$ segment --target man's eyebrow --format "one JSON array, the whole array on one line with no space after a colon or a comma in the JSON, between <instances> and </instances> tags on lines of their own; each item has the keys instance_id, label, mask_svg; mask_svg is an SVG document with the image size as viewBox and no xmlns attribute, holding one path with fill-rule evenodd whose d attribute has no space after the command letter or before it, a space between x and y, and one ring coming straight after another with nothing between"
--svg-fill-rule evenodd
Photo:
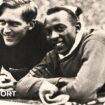
<instances>
[{"instance_id":1,"label":"man's eyebrow","mask_svg":"<svg viewBox=\"0 0 105 105\"><path fill-rule=\"evenodd\" d=\"M16 23L20 25L22 24L16 20L17 21L9 20L6 22L12 23ZM0 19L0 23L1 22L6 20Z\"/></svg>"},{"instance_id":2,"label":"man's eyebrow","mask_svg":"<svg viewBox=\"0 0 105 105\"><path fill-rule=\"evenodd\" d=\"M5 21L2 19L0 19L0 21Z\"/></svg>"},{"instance_id":3,"label":"man's eyebrow","mask_svg":"<svg viewBox=\"0 0 105 105\"><path fill-rule=\"evenodd\" d=\"M67 26L62 23L57 24L53 25L53 27L57 27L60 26L64 27Z\"/></svg>"},{"instance_id":4,"label":"man's eyebrow","mask_svg":"<svg viewBox=\"0 0 105 105\"><path fill-rule=\"evenodd\" d=\"M21 25L21 23L17 21L9 20L7 21L10 23L16 23L20 25Z\"/></svg>"}]
</instances>

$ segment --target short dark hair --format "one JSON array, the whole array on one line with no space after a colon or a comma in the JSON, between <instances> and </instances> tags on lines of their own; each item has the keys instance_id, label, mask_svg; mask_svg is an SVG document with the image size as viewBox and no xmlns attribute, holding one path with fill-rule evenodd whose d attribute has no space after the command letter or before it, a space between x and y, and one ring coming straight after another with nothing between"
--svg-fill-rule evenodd
<instances>
[{"instance_id":1,"label":"short dark hair","mask_svg":"<svg viewBox=\"0 0 105 105\"><path fill-rule=\"evenodd\" d=\"M1 16L6 8L14 9L17 8L24 6L24 10L22 12L22 16L23 20L27 22L27 23L31 21L36 18L37 14L37 8L35 3L31 0L4 0L0 6L0 16Z\"/></svg>"},{"instance_id":2,"label":"short dark hair","mask_svg":"<svg viewBox=\"0 0 105 105\"><path fill-rule=\"evenodd\" d=\"M50 15L57 12L62 11L62 10L67 12L70 17L70 21L72 25L76 25L78 18L77 17L71 10L64 7L54 7L47 10L47 15Z\"/></svg>"}]
</instances>

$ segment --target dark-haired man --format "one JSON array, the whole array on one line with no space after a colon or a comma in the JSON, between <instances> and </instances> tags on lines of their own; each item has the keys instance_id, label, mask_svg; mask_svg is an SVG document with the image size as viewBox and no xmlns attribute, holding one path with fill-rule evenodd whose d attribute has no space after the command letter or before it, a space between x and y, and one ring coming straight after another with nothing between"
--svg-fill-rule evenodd
<instances>
[{"instance_id":1,"label":"dark-haired man","mask_svg":"<svg viewBox=\"0 0 105 105\"><path fill-rule=\"evenodd\" d=\"M83 32L83 30L81 30L81 24L79 21L78 17L81 13L83 12L79 10L79 15L74 15L77 13L74 13L69 9L65 7L55 7L48 10L46 18L45 25L48 35L47 37L55 46L54 50L50 51L42 61L39 65L35 66L26 77L20 81L18 83L16 87L17 92L24 97L28 97L31 96L35 97L35 96L38 91L42 102L53 102L47 97L49 96L44 94L50 93L54 95L57 93L64 94L66 94L70 96L70 100L79 102L80 103L84 103L97 98L97 93L100 88L104 85L105 81L104 74L105 76L105 36L104 32L100 31L95 31L91 30L90 32ZM27 87L23 87L22 84L27 85ZM28 76L30 78L26 79Z\"/></svg>"},{"instance_id":2,"label":"dark-haired man","mask_svg":"<svg viewBox=\"0 0 105 105\"><path fill-rule=\"evenodd\" d=\"M42 24L41 24L35 20L37 15L37 8L35 4L32 0L5 0L1 3L0 8L0 61L1 73L0 78L4 78L4 80L0 81L0 89L4 88L5 89L11 88L13 85L13 83L11 83L11 78L9 79L7 74L12 75L15 80L17 81L26 75L29 71L34 66L39 63L44 56L46 52L48 49L48 42L46 41L45 32L43 27ZM7 81L9 82L4 82ZM8 70L8 73L7 72Z\"/></svg>"}]
</instances>

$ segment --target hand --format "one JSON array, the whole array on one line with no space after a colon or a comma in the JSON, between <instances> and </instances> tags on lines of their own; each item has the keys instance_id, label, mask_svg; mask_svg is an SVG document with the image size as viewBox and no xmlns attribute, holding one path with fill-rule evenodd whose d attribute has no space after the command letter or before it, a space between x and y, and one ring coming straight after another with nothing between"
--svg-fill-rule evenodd
<instances>
[{"instance_id":1,"label":"hand","mask_svg":"<svg viewBox=\"0 0 105 105\"><path fill-rule=\"evenodd\" d=\"M58 92L58 88L54 85L46 81L44 81L41 86L39 90L39 95L40 99L42 102L42 103L47 105L47 101L50 101L50 99L54 94Z\"/></svg>"},{"instance_id":2,"label":"hand","mask_svg":"<svg viewBox=\"0 0 105 105\"><path fill-rule=\"evenodd\" d=\"M54 85L46 81L44 81L40 87L39 92L40 94L44 95L48 93L51 93L49 94L54 95L54 93L58 92L58 88Z\"/></svg>"},{"instance_id":3,"label":"hand","mask_svg":"<svg viewBox=\"0 0 105 105\"><path fill-rule=\"evenodd\" d=\"M12 90L14 89L14 84L15 86L16 81L12 81L11 78L10 79L7 75L3 74L0 74L0 91L5 90L3 91Z\"/></svg>"},{"instance_id":4,"label":"hand","mask_svg":"<svg viewBox=\"0 0 105 105\"><path fill-rule=\"evenodd\" d=\"M65 87L63 87L58 91L62 94L67 94L66 89L67 86L63 86Z\"/></svg>"},{"instance_id":5,"label":"hand","mask_svg":"<svg viewBox=\"0 0 105 105\"><path fill-rule=\"evenodd\" d=\"M57 93L58 93L58 88L54 85L46 81L44 82L43 83L40 88L39 91L39 96L43 104L48 105L64 105L69 99L70 98L69 95L64 94L56 94ZM55 93L56 95L55 97L54 95Z\"/></svg>"},{"instance_id":6,"label":"hand","mask_svg":"<svg viewBox=\"0 0 105 105\"><path fill-rule=\"evenodd\" d=\"M59 83L62 83L66 85L69 83L73 82L75 79L75 77L69 78L65 78L67 77L59 79Z\"/></svg>"},{"instance_id":7,"label":"hand","mask_svg":"<svg viewBox=\"0 0 105 105\"><path fill-rule=\"evenodd\" d=\"M8 79L12 79L10 81L16 82L16 81L9 71L7 70L2 66L0 73L0 75L5 75L7 79L8 76Z\"/></svg>"}]
</instances>

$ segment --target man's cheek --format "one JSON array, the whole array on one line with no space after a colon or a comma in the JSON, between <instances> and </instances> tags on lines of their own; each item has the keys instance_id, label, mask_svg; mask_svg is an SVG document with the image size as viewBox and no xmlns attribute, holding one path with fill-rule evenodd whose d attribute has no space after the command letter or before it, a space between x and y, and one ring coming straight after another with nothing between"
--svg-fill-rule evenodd
<instances>
[{"instance_id":1,"label":"man's cheek","mask_svg":"<svg viewBox=\"0 0 105 105\"><path fill-rule=\"evenodd\" d=\"M2 28L0 26L0 34L1 36L1 32Z\"/></svg>"}]
</instances>

